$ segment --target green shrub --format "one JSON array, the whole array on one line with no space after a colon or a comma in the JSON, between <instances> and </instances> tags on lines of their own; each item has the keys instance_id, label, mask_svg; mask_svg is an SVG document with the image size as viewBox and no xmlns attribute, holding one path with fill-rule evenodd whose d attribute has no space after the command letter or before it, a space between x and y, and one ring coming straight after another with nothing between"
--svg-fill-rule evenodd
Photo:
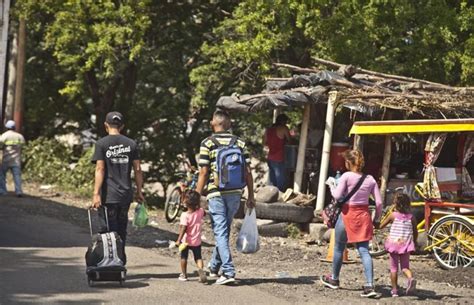
<instances>
[{"instance_id":1,"label":"green shrub","mask_svg":"<svg viewBox=\"0 0 474 305\"><path fill-rule=\"evenodd\" d=\"M41 138L28 142L23 151L24 167L23 175L25 180L43 184L53 184L61 188L75 193L81 195L90 195L93 189L94 173L94 167L90 160L92 155L92 149L85 151L76 163L72 161L73 155L72 149L54 139Z\"/></svg>"}]
</instances>

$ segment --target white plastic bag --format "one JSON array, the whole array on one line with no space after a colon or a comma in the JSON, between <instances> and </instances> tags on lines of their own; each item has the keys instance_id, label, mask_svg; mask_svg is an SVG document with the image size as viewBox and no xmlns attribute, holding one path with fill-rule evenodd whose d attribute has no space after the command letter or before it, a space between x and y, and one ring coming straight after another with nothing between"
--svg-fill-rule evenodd
<instances>
[{"instance_id":1,"label":"white plastic bag","mask_svg":"<svg viewBox=\"0 0 474 305\"><path fill-rule=\"evenodd\" d=\"M256 253L259 249L259 244L258 231L256 219L256 212L253 208L250 214L246 214L242 226L237 239L236 247L238 252L245 253Z\"/></svg>"}]
</instances>

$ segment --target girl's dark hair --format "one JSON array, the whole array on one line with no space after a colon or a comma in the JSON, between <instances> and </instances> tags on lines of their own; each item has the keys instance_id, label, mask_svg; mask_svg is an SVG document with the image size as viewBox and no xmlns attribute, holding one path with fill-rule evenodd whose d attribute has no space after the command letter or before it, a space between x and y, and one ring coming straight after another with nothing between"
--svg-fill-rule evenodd
<instances>
[{"instance_id":1,"label":"girl's dark hair","mask_svg":"<svg viewBox=\"0 0 474 305\"><path fill-rule=\"evenodd\" d=\"M408 214L406 213L410 213L411 209L410 200L409 196L407 194L399 193L394 196L393 203L395 206L395 210L401 213Z\"/></svg>"},{"instance_id":2,"label":"girl's dark hair","mask_svg":"<svg viewBox=\"0 0 474 305\"><path fill-rule=\"evenodd\" d=\"M187 207L189 207L194 211L198 210L200 207L200 199L201 195L197 192L193 190L187 190L184 196L184 201Z\"/></svg>"}]
</instances>

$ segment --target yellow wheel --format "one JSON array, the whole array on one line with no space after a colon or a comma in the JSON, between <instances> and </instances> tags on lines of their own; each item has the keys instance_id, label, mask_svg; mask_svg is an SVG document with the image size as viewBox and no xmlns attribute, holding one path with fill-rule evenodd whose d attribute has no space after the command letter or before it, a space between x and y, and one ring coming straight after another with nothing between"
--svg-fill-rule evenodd
<instances>
[{"instance_id":1,"label":"yellow wheel","mask_svg":"<svg viewBox=\"0 0 474 305\"><path fill-rule=\"evenodd\" d=\"M468 267L472 265L474 260L474 224L469 218L458 215L448 215L438 220L430 229L428 235L428 248L432 250L435 258L443 269L452 269Z\"/></svg>"}]
</instances>

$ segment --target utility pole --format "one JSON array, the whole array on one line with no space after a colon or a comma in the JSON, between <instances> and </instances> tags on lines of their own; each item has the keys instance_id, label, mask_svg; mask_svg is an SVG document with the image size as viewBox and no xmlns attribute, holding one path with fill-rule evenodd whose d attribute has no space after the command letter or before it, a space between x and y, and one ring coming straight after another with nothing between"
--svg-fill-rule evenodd
<instances>
[{"instance_id":1,"label":"utility pole","mask_svg":"<svg viewBox=\"0 0 474 305\"><path fill-rule=\"evenodd\" d=\"M1 0L1 24L0 55L0 126L3 125L4 119L4 96L6 85L6 63L8 51L8 44L9 22L10 0Z\"/></svg>"},{"instance_id":2,"label":"utility pole","mask_svg":"<svg viewBox=\"0 0 474 305\"><path fill-rule=\"evenodd\" d=\"M15 92L14 115L14 120L16 124L16 128L18 132L22 132L23 110L23 93L24 75L26 52L26 22L24 18L20 18L19 24L18 37L18 46L17 69L17 75L15 87Z\"/></svg>"}]
</instances>

